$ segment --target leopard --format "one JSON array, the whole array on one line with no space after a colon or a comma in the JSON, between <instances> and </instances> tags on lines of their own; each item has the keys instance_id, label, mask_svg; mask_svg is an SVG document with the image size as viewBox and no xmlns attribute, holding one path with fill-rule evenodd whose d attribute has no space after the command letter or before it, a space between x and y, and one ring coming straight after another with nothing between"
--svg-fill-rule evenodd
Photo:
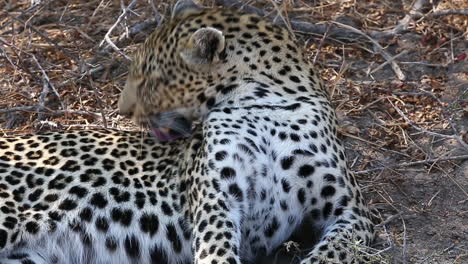
<instances>
[{"instance_id":1,"label":"leopard","mask_svg":"<svg viewBox=\"0 0 468 264\"><path fill-rule=\"evenodd\" d=\"M146 127L149 131L89 130L48 132L0 137L0 264L29 264L72 263L237 264L258 263L261 257L270 254L296 233L310 232L317 240L299 259L300 264L323 263L364 263L368 258L364 249L374 240L374 227L369 209L357 180L348 166L344 146L338 134L338 121L328 93L318 73L290 31L259 16L227 8L203 8L188 0L179 0L174 7L170 19L158 27L135 52L129 70L126 83L118 102L118 113L133 118L136 124Z\"/></svg>"}]
</instances>

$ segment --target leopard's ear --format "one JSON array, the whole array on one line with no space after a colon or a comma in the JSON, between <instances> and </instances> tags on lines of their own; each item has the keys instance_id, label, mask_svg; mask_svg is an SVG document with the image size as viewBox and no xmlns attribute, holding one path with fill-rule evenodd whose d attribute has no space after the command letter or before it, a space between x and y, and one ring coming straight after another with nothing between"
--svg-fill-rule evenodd
<instances>
[{"instance_id":1,"label":"leopard's ear","mask_svg":"<svg viewBox=\"0 0 468 264\"><path fill-rule=\"evenodd\" d=\"M178 0L174 6L172 10L172 18L183 18L187 16L192 13L200 11L202 8L200 7L191 0Z\"/></svg>"},{"instance_id":2,"label":"leopard's ear","mask_svg":"<svg viewBox=\"0 0 468 264\"><path fill-rule=\"evenodd\" d=\"M214 28L208 27L199 29L192 34L180 53L182 58L189 66L191 65L200 66L205 65L209 66L219 61L220 59L220 55L225 48L225 38L222 32Z\"/></svg>"}]
</instances>

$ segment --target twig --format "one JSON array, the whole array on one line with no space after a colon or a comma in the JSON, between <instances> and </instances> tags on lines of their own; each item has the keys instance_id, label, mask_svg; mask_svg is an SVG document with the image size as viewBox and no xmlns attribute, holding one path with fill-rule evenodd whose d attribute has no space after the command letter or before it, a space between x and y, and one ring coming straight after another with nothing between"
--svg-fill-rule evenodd
<instances>
[{"instance_id":1,"label":"twig","mask_svg":"<svg viewBox=\"0 0 468 264\"><path fill-rule=\"evenodd\" d=\"M118 44L126 38L130 38L139 33L153 27L159 26L162 20L155 19L151 19L145 20L136 24L129 28L127 36L126 32L121 34L116 42ZM86 65L94 65L98 60L98 56L104 56L108 55L113 48L110 46L106 46L96 53L94 57L88 61ZM93 66L93 68L88 70L88 73L93 73L102 70L104 67L101 65L97 66ZM83 73L87 71L87 68L82 68L81 72Z\"/></svg>"},{"instance_id":2,"label":"twig","mask_svg":"<svg viewBox=\"0 0 468 264\"><path fill-rule=\"evenodd\" d=\"M462 155L449 157L445 157L433 158L419 161L411 162L407 162L395 164L392 164L380 167L365 170L354 172L355 175L366 174L372 172L386 169L390 168L401 167L407 167L424 164L443 161L461 160L465 160L468 159L468 154L466 155Z\"/></svg>"},{"instance_id":3,"label":"twig","mask_svg":"<svg viewBox=\"0 0 468 264\"><path fill-rule=\"evenodd\" d=\"M53 111L49 112L52 114L61 115L71 114L84 115L94 116L92 117L99 118L100 116L100 114L93 112L81 110L55 110L57 111Z\"/></svg>"},{"instance_id":4,"label":"twig","mask_svg":"<svg viewBox=\"0 0 468 264\"><path fill-rule=\"evenodd\" d=\"M429 96L433 98L442 108L448 109L450 106L444 107L444 105L440 100L440 99L433 94L424 90L420 88L417 89L421 91L422 92L398 92L390 91L392 94L397 95L402 95L423 96ZM453 138L459 142L462 146L466 148L465 145L466 145L465 141L458 135L463 133L459 133L451 117L449 117L445 120L447 120L451 127L454 133ZM452 102L451 105L457 104L460 99L461 96L467 92L468 92L468 88L461 92L462 95L457 99ZM438 134L434 136L438 136L443 138L446 138L447 136L448 135ZM424 133L428 131L420 131Z\"/></svg>"},{"instance_id":5,"label":"twig","mask_svg":"<svg viewBox=\"0 0 468 264\"><path fill-rule=\"evenodd\" d=\"M22 49L14 45L7 42L2 38L0 36L0 42L9 47L13 49L10 50L16 55L16 57L20 58L25 57L20 55L21 53L26 54L32 58L36 61L37 61L37 59L34 54L33 54ZM42 82L45 80L40 78L36 75L37 74L32 73L29 68L24 66L21 64L12 64L16 67L20 68L27 73L36 81L38 82ZM57 66L53 64L42 58L41 61L53 66L57 67ZM38 64L38 65L42 71L43 75L45 73L40 64ZM59 97L57 92L54 89L54 93L55 91L58 98ZM17 50L20 54L16 53ZM52 84L50 81L49 79L50 84ZM61 106L65 108L63 105ZM73 71L72 74L74 74Z\"/></svg>"},{"instance_id":6,"label":"twig","mask_svg":"<svg viewBox=\"0 0 468 264\"><path fill-rule=\"evenodd\" d=\"M154 6L154 1L152 0L148 0L148 2L150 5L153 11L154 16L154 20L157 22L157 26L160 26L163 20L163 16L159 13L155 5Z\"/></svg>"},{"instance_id":7,"label":"twig","mask_svg":"<svg viewBox=\"0 0 468 264\"><path fill-rule=\"evenodd\" d=\"M232 8L236 8L246 13L255 14L259 15L260 16L265 16L265 12L262 10L245 4L240 1L236 0L216 0L215 2L220 5L221 5Z\"/></svg>"},{"instance_id":8,"label":"twig","mask_svg":"<svg viewBox=\"0 0 468 264\"><path fill-rule=\"evenodd\" d=\"M376 104L381 101L386 99L389 97L385 96L387 97L379 97L379 98L364 106L360 106L359 108L354 108L350 110L346 111L346 115L353 112L361 111L361 112Z\"/></svg>"},{"instance_id":9,"label":"twig","mask_svg":"<svg viewBox=\"0 0 468 264\"><path fill-rule=\"evenodd\" d=\"M21 23L26 27L33 31L41 37L45 39L46 41L50 43L56 48L61 51L64 55L74 60L76 61L74 62L80 63L80 58L72 54L67 50L59 45L55 40L49 38L46 33L43 32L39 30L33 26L29 23L27 23L18 18L12 16L8 14L12 19L17 21Z\"/></svg>"},{"instance_id":10,"label":"twig","mask_svg":"<svg viewBox=\"0 0 468 264\"><path fill-rule=\"evenodd\" d=\"M160 25L162 20L160 18L156 18L154 19L146 20L139 23L135 24L131 27L130 28L128 32L128 36L126 37L130 37L134 35L151 27L158 26ZM123 40L124 39L124 35L123 34L119 37L119 41Z\"/></svg>"},{"instance_id":11,"label":"twig","mask_svg":"<svg viewBox=\"0 0 468 264\"><path fill-rule=\"evenodd\" d=\"M385 66L392 62L396 59L400 57L409 53L409 50L403 50L403 51L396 55L390 58L390 60L388 60L383 63L371 71L370 74L372 74L380 70Z\"/></svg>"},{"instance_id":12,"label":"twig","mask_svg":"<svg viewBox=\"0 0 468 264\"><path fill-rule=\"evenodd\" d=\"M422 62L413 61L415 62L403 61L398 62L401 64L409 64L420 65L430 67L437 67L444 68L448 67L450 62L448 63L438 64Z\"/></svg>"},{"instance_id":13,"label":"twig","mask_svg":"<svg viewBox=\"0 0 468 264\"><path fill-rule=\"evenodd\" d=\"M35 55L32 55L32 57L35 62L42 73L44 81L43 90L39 98L39 103L43 106L45 106L45 98L47 95L49 91L49 87L50 87L59 100L61 105L64 110L65 108L65 107L64 103L60 100L60 96L47 74L43 68L40 64Z\"/></svg>"},{"instance_id":14,"label":"twig","mask_svg":"<svg viewBox=\"0 0 468 264\"><path fill-rule=\"evenodd\" d=\"M382 39L392 37L401 34L407 30L410 22L416 19L430 19L442 16L453 15L468 15L468 10L466 9L445 10L441 10L428 14L422 14L421 11L423 9L430 3L426 0L417 0L413 5L407 15L399 22L397 26L390 30L382 31L381 32L375 31L370 31L369 35L377 39Z\"/></svg>"},{"instance_id":15,"label":"twig","mask_svg":"<svg viewBox=\"0 0 468 264\"><path fill-rule=\"evenodd\" d=\"M131 60L131 58L125 54L114 44L110 38L110 35L115 28L122 20L133 6L138 2L138 0L134 0L125 8L124 8L121 14L118 18L116 22L110 27L104 38L101 42L99 46L101 46L106 42L108 43L110 47L111 47L125 58L129 60Z\"/></svg>"},{"instance_id":16,"label":"twig","mask_svg":"<svg viewBox=\"0 0 468 264\"><path fill-rule=\"evenodd\" d=\"M114 44L118 45L122 41L127 38L131 38L140 32L144 31L150 28L157 27L162 23L163 17L154 9L155 19L148 19L141 22L135 24L129 28L127 32L122 33ZM92 65L96 63L98 59L98 56L104 56L108 55L113 48L110 46L106 46L97 52L95 56L87 62L87 65ZM86 73L84 72L91 73L97 72L105 68L101 65L95 66L91 69L87 70L87 68L82 68L81 72Z\"/></svg>"},{"instance_id":17,"label":"twig","mask_svg":"<svg viewBox=\"0 0 468 264\"><path fill-rule=\"evenodd\" d=\"M428 4L428 0L416 0L408 14L401 20L400 21L397 26L390 30L385 31L376 33L373 37L377 38L381 38L392 37L401 33L407 30L409 23L413 20L413 16L417 13L418 13Z\"/></svg>"},{"instance_id":18,"label":"twig","mask_svg":"<svg viewBox=\"0 0 468 264\"><path fill-rule=\"evenodd\" d=\"M460 183L457 182L449 173L445 173L446 176L461 190L466 196L467 198L468 196L468 192L464 189L465 188L461 186Z\"/></svg>"},{"instance_id":19,"label":"twig","mask_svg":"<svg viewBox=\"0 0 468 264\"><path fill-rule=\"evenodd\" d=\"M392 215L386 219L382 222L376 225L376 227L379 227L384 226L396 219L401 217L403 213L404 212L398 212L397 214L393 215Z\"/></svg>"},{"instance_id":20,"label":"twig","mask_svg":"<svg viewBox=\"0 0 468 264\"><path fill-rule=\"evenodd\" d=\"M29 112L48 113L57 115L72 114L85 115L89 115L98 118L101 116L97 113L87 111L79 110L51 110L45 107L42 107L38 105L34 105L36 106L27 106L11 107L4 109L0 109L0 114L15 112L20 111Z\"/></svg>"},{"instance_id":21,"label":"twig","mask_svg":"<svg viewBox=\"0 0 468 264\"><path fill-rule=\"evenodd\" d=\"M427 207L430 207L431 206L433 201L441 191L442 190L438 190L430 199L427 204Z\"/></svg>"},{"instance_id":22,"label":"twig","mask_svg":"<svg viewBox=\"0 0 468 264\"><path fill-rule=\"evenodd\" d=\"M468 150L468 144L457 134L460 134L453 121L451 117L450 116L447 120L451 127L454 133L453 137L458 142L466 149ZM443 107L443 103L441 102L439 98L438 98L433 94L426 91L420 88L418 89L430 96L435 100L436 100L441 107ZM461 92L461 96L462 96L468 92L468 88ZM458 99L453 102L452 101L452 105L457 103Z\"/></svg>"},{"instance_id":23,"label":"twig","mask_svg":"<svg viewBox=\"0 0 468 264\"><path fill-rule=\"evenodd\" d=\"M62 20L64 15L68 9L70 5L71 0L68 0L66 5L60 16L59 21L60 23Z\"/></svg>"},{"instance_id":24,"label":"twig","mask_svg":"<svg viewBox=\"0 0 468 264\"><path fill-rule=\"evenodd\" d=\"M443 44L437 47L428 53L427 52L427 56L432 55L438 52L439 52L439 50L443 48L447 45L450 44L452 47L453 42L457 40L465 38L468 34L468 31L467 31L455 37L451 37L449 41L444 42Z\"/></svg>"},{"instance_id":25,"label":"twig","mask_svg":"<svg viewBox=\"0 0 468 264\"><path fill-rule=\"evenodd\" d=\"M103 125L95 124L61 124L51 121L39 121L38 124L41 128L45 126L54 128L63 129L61 130L80 129L118 129L121 127L116 126L112 126L104 127Z\"/></svg>"},{"instance_id":26,"label":"twig","mask_svg":"<svg viewBox=\"0 0 468 264\"><path fill-rule=\"evenodd\" d=\"M49 1L42 1L39 3L35 5L33 5L28 8L24 10L18 15L14 18L18 19L21 19L22 17L30 12L35 10L41 7L43 7L53 1L51 0L47 0ZM11 20L6 23L0 26L0 32L5 28L13 23L13 21Z\"/></svg>"},{"instance_id":27,"label":"twig","mask_svg":"<svg viewBox=\"0 0 468 264\"><path fill-rule=\"evenodd\" d=\"M447 15L465 15L468 11L464 9L458 10L443 10L434 12L434 13L423 16L420 12L423 8L427 6L428 0L417 0L413 5L409 12L400 22L396 27L390 30L382 31L368 30L365 35L375 39L385 39L402 33L407 30L409 24L413 19L422 17L427 19ZM334 26L319 24L315 24L303 21L292 19L289 20L290 27L294 30L299 32L323 35L327 31L329 32L328 36L332 38L355 41L362 38L362 34L356 34L357 32L344 28L344 29ZM216 0L215 3L228 7L236 8L246 13L255 14L266 17L269 17L263 10L250 6L238 0ZM274 20L274 23L280 25L286 25L282 20Z\"/></svg>"},{"instance_id":28,"label":"twig","mask_svg":"<svg viewBox=\"0 0 468 264\"><path fill-rule=\"evenodd\" d=\"M8 55L8 54L0 45L0 57L4 57L5 59L6 60L16 69L19 67L12 61ZM3 41L0 37L0 41L2 41L3 43Z\"/></svg>"},{"instance_id":29,"label":"twig","mask_svg":"<svg viewBox=\"0 0 468 264\"><path fill-rule=\"evenodd\" d=\"M341 29L335 26L324 25L320 24L315 24L303 21L295 20L290 20L289 22L292 29L299 32L317 34L322 35L329 31L328 37L334 37L340 39L358 38L362 37L360 35L350 31ZM236 8L246 13L255 14L265 17L269 17L263 10L247 5L237 0L215 0L216 3L227 7ZM277 20L272 23L279 25L286 25L282 20Z\"/></svg>"},{"instance_id":30,"label":"twig","mask_svg":"<svg viewBox=\"0 0 468 264\"><path fill-rule=\"evenodd\" d=\"M330 29L330 25L332 24L328 24L327 30L326 31L321 39L317 48L317 53L316 53L312 62L313 67L314 66L322 48L323 44L325 43L325 39L326 39ZM343 60L345 59L344 57Z\"/></svg>"},{"instance_id":31,"label":"twig","mask_svg":"<svg viewBox=\"0 0 468 264\"><path fill-rule=\"evenodd\" d=\"M391 65L394 72L399 80L404 80L407 78L406 77L403 73L400 68L395 61L392 60L392 56L387 52L384 49L378 42L368 35L360 30L357 29L348 25L343 24L335 21L332 22L332 23L356 33L361 35L365 37L369 40L374 44L374 46L378 51Z\"/></svg>"},{"instance_id":32,"label":"twig","mask_svg":"<svg viewBox=\"0 0 468 264\"><path fill-rule=\"evenodd\" d=\"M50 87L46 79L44 77L43 79L43 87L41 91L40 95L38 99L39 107L38 109L42 109L46 107L45 100L45 99L49 93L49 87ZM45 119L43 113L39 111L38 112L38 120L43 120Z\"/></svg>"},{"instance_id":33,"label":"twig","mask_svg":"<svg viewBox=\"0 0 468 264\"><path fill-rule=\"evenodd\" d=\"M403 264L406 264L408 262L407 257L407 249L406 226L404 219L400 215L401 222L402 220L403 230L403 235L402 256L402 260Z\"/></svg>"},{"instance_id":34,"label":"twig","mask_svg":"<svg viewBox=\"0 0 468 264\"><path fill-rule=\"evenodd\" d=\"M436 11L432 13L425 15L420 18L424 19L427 19L434 18L442 16L455 15L461 15L468 16L468 9L451 9L447 10L442 10ZM413 16L416 18L418 17L418 14L417 14Z\"/></svg>"},{"instance_id":35,"label":"twig","mask_svg":"<svg viewBox=\"0 0 468 264\"><path fill-rule=\"evenodd\" d=\"M104 127L107 128L107 121L106 117L104 113L104 109L102 105L103 104L102 101L97 92L97 90L92 79L90 75L88 75L88 80L90 85L93 90L96 101L97 99L99 109L101 114L102 119Z\"/></svg>"},{"instance_id":36,"label":"twig","mask_svg":"<svg viewBox=\"0 0 468 264\"><path fill-rule=\"evenodd\" d=\"M89 22L87 23L87 27L89 27L94 20L94 18L99 10L102 6L104 7L106 6L103 6L104 0L101 0L98 5L94 10L90 18L89 17Z\"/></svg>"},{"instance_id":37,"label":"twig","mask_svg":"<svg viewBox=\"0 0 468 264\"><path fill-rule=\"evenodd\" d=\"M2 38L0 36L0 43L1 43L12 48L12 52L15 53L16 57L20 58L19 54L15 52L15 49L23 53L30 55L33 55L25 51L23 51L19 48L7 42ZM21 64L11 64L14 65L16 67L20 68L27 73L36 81L41 81L36 75L31 72L29 68L24 66ZM2 49L5 54L5 57L8 61L8 57L6 51L3 49ZM9 60L10 63L13 63L13 61Z\"/></svg>"},{"instance_id":38,"label":"twig","mask_svg":"<svg viewBox=\"0 0 468 264\"><path fill-rule=\"evenodd\" d=\"M275 0L270 0L271 3L274 7L275 8L278 15L282 19L283 23L286 27L288 31L292 34L293 38L295 38L294 32L289 21L289 18L285 18L282 11L278 5L276 4ZM277 19L273 20L276 21L276 20Z\"/></svg>"},{"instance_id":39,"label":"twig","mask_svg":"<svg viewBox=\"0 0 468 264\"><path fill-rule=\"evenodd\" d=\"M468 144L464 142L462 138L460 136L456 135L447 135L434 132L427 130L416 125L407 117L399 107L395 105L389 100L390 103L402 118L415 129L420 132L421 132L435 136L436 136L449 139L453 139L457 141L463 147L467 150L468 150ZM455 132L457 132L453 126L452 125L452 130L453 128Z\"/></svg>"}]
</instances>

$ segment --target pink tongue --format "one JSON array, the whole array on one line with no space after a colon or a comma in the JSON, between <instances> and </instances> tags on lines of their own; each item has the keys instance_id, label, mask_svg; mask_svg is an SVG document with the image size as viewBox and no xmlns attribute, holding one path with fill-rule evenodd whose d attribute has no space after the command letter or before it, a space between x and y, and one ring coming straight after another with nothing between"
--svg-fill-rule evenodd
<instances>
[{"instance_id":1,"label":"pink tongue","mask_svg":"<svg viewBox=\"0 0 468 264\"><path fill-rule=\"evenodd\" d=\"M155 127L151 129L153 130L152 131L154 136L158 141L163 142L172 141L184 137L181 135L172 135L167 131L163 131L167 129L163 129Z\"/></svg>"}]
</instances>

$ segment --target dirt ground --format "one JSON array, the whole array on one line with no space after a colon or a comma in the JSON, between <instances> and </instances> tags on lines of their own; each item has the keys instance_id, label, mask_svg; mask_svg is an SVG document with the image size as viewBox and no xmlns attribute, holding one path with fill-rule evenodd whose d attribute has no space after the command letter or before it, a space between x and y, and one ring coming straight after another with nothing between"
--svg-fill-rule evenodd
<instances>
[{"instance_id":1,"label":"dirt ground","mask_svg":"<svg viewBox=\"0 0 468 264\"><path fill-rule=\"evenodd\" d=\"M357 175L372 207L378 210L378 238L370 251L376 263L468 263L468 24L468 2L461 0L427 1L373 0L317 0L211 1L198 1L205 6L238 4L233 7L257 13L287 27L309 53L311 62L321 71L326 85L333 97L340 121L340 133L345 141L350 164ZM123 86L131 53L155 27L166 20L174 1L138 0L91 0L87 1L71 0L0 0L0 134L15 134L46 130L114 128L123 130L138 129L129 120L118 115L116 102ZM295 263L300 252L311 245L306 242L300 243L301 249L296 248L295 237L263 263Z\"/></svg>"}]
</instances>

